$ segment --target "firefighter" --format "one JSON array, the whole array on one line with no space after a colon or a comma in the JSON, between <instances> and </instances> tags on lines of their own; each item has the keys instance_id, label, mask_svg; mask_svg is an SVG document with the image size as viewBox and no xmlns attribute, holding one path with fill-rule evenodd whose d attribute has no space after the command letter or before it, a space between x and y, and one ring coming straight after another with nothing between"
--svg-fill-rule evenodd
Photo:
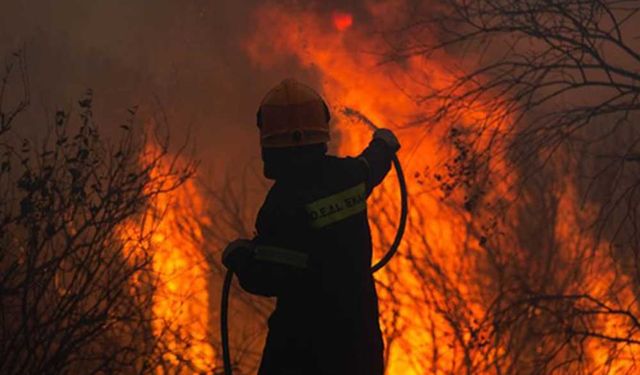
<instances>
[{"instance_id":1,"label":"firefighter","mask_svg":"<svg viewBox=\"0 0 640 375\"><path fill-rule=\"evenodd\" d=\"M250 240L241 239L231 242L223 252L223 264L237 275L241 287L249 293L277 298L275 309L268 321L269 330L258 375L311 375L318 374L383 375L383 343L378 320L378 301L371 271L372 247L365 200L390 170L392 156L400 147L398 140L389 129L380 129L375 132L369 146L357 157L341 158L327 155L330 113L324 101L312 88L288 78L271 90L262 101L257 114L265 177L274 181L256 220L256 237Z\"/></svg>"}]
</instances>

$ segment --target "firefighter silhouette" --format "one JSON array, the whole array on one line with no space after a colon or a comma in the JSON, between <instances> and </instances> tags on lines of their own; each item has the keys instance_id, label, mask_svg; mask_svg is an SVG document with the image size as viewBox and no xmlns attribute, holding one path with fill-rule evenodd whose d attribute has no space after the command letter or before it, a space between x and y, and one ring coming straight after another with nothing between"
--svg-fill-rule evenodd
<instances>
[{"instance_id":1,"label":"firefighter silhouette","mask_svg":"<svg viewBox=\"0 0 640 375\"><path fill-rule=\"evenodd\" d=\"M378 320L378 301L371 271L372 245L367 216L366 199L389 171L392 157L401 145L389 129L377 129L367 148L357 157L341 158L327 155L330 113L323 99L313 89L294 80L288 78L271 90L262 101L257 114L265 176L274 182L257 217L255 238L234 240L223 252L223 264L235 272L243 289L252 294L277 298L276 307L268 321L269 330L258 375L317 374L383 375L383 343Z\"/></svg>"}]
</instances>

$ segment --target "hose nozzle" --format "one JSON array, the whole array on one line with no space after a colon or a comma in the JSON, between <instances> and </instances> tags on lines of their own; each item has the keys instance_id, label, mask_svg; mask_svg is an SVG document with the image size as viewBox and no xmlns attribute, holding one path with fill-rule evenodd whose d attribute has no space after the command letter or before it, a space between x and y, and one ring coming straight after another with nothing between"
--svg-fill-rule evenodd
<instances>
[{"instance_id":1,"label":"hose nozzle","mask_svg":"<svg viewBox=\"0 0 640 375\"><path fill-rule=\"evenodd\" d=\"M354 120L362 123L370 127L374 131L379 129L379 127L374 123L365 115L359 111L350 107L345 107L342 109L342 113L348 117Z\"/></svg>"}]
</instances>

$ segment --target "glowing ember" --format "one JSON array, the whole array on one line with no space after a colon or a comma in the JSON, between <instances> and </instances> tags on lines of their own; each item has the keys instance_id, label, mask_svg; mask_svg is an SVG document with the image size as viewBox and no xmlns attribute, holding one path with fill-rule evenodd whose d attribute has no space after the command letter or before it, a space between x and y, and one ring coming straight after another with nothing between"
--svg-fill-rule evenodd
<instances>
[{"instance_id":1,"label":"glowing ember","mask_svg":"<svg viewBox=\"0 0 640 375\"><path fill-rule=\"evenodd\" d=\"M332 14L333 23L336 29L340 31L343 31L347 29L352 26L353 21L353 17L350 13L338 11L334 11Z\"/></svg>"}]
</instances>

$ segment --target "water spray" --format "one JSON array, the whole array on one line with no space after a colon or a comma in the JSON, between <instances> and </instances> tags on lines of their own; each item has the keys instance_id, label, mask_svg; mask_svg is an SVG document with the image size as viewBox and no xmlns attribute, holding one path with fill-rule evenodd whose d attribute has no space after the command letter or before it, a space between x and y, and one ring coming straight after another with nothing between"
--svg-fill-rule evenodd
<instances>
[{"instance_id":1,"label":"water spray","mask_svg":"<svg viewBox=\"0 0 640 375\"><path fill-rule=\"evenodd\" d=\"M408 196L406 183L402 168L395 152L392 157L392 163L396 171L400 192L400 217L398 227L392 244L384 256L370 268L373 274L386 266L396 253L400 244L405 231L406 223L408 215ZM224 375L232 375L232 370L230 354L228 328L228 311L229 297L233 275L232 270L227 270L223 283L221 298L221 302L220 323L224 370ZM342 113L353 120L366 125L374 131L380 128L363 114L357 110L349 107L343 107Z\"/></svg>"},{"instance_id":2,"label":"water spray","mask_svg":"<svg viewBox=\"0 0 640 375\"><path fill-rule=\"evenodd\" d=\"M397 251L402 239L405 230L408 213L408 196L406 182L400 162L395 152L392 157L392 162L397 176L400 192L400 203L401 203L399 224L392 244L384 256L376 263L371 267L371 272L374 273L381 269L390 261ZM348 117L354 120L364 124L374 131L380 128L366 116L357 110L349 107L344 107L341 112Z\"/></svg>"}]
</instances>

